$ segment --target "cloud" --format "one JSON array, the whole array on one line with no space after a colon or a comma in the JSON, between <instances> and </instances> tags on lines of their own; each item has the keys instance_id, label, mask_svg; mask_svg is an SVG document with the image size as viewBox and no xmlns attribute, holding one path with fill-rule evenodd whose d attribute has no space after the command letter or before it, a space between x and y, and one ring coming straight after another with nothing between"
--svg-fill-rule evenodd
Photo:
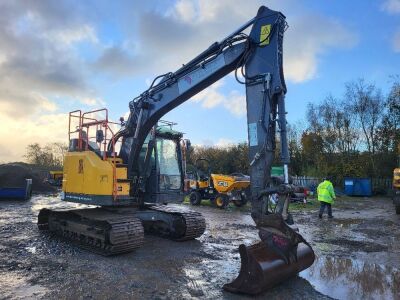
<instances>
[{"instance_id":1,"label":"cloud","mask_svg":"<svg viewBox=\"0 0 400 300\"><path fill-rule=\"evenodd\" d=\"M97 65L107 71L127 75L136 75L140 72L159 74L174 70L194 57L214 42L222 39L255 15L260 5L265 5L265 1L258 0L239 2L234 5L228 0L205 0L199 1L179 0L170 9L163 13L152 10L141 12L137 17L135 23L138 29L138 36L133 50L117 46L117 49L105 49ZM318 73L318 66L322 55L334 49L349 49L357 43L357 35L339 21L313 12L308 12L295 1L269 1L268 5L286 13L290 27L286 34L284 44L284 66L286 78L294 82L303 82L314 78Z\"/></svg>"},{"instance_id":2,"label":"cloud","mask_svg":"<svg viewBox=\"0 0 400 300\"><path fill-rule=\"evenodd\" d=\"M228 139L224 138L220 138L214 145L217 147L225 148L230 147L236 144L233 140Z\"/></svg>"},{"instance_id":3,"label":"cloud","mask_svg":"<svg viewBox=\"0 0 400 300\"><path fill-rule=\"evenodd\" d=\"M106 48L98 59L93 65L95 69L101 71L110 73L119 76L117 77L126 76L135 73L137 74L143 71L146 64L146 59L150 59L145 57L141 59L140 55L133 55L126 49L122 46L112 46Z\"/></svg>"},{"instance_id":4,"label":"cloud","mask_svg":"<svg viewBox=\"0 0 400 300\"><path fill-rule=\"evenodd\" d=\"M47 112L55 112L57 109L58 108L56 104L48 99L42 95L37 93L33 93L31 97L35 98L41 109Z\"/></svg>"},{"instance_id":5,"label":"cloud","mask_svg":"<svg viewBox=\"0 0 400 300\"><path fill-rule=\"evenodd\" d=\"M220 138L215 142L209 139L204 139L199 143L193 144L194 146L203 147L211 147L228 148L235 145L237 143L233 141L234 140L224 138Z\"/></svg>"},{"instance_id":6,"label":"cloud","mask_svg":"<svg viewBox=\"0 0 400 300\"><path fill-rule=\"evenodd\" d=\"M1 14L0 19L0 105L8 112L20 117L24 117L42 110L48 111L57 108L56 100L61 96L80 98L91 96L92 92L87 83L87 75L83 67L84 63L73 47L82 42L96 43L97 39L95 29L65 6L65 3L55 3L51 1L24 2L20 1L3 1L0 5Z\"/></svg>"},{"instance_id":7,"label":"cloud","mask_svg":"<svg viewBox=\"0 0 400 300\"><path fill-rule=\"evenodd\" d=\"M239 117L244 116L246 112L246 103L245 96L237 90L233 90L226 94L220 91L224 84L224 80L220 80L198 94L191 98L193 102L201 103L202 107L210 109L220 106L232 113L234 116Z\"/></svg>"},{"instance_id":8,"label":"cloud","mask_svg":"<svg viewBox=\"0 0 400 300\"><path fill-rule=\"evenodd\" d=\"M284 45L284 53L285 77L294 82L303 82L314 78L318 72L318 65L321 55L335 49L348 49L354 47L358 40L356 35L347 29L337 20L317 15L302 15L292 20L288 31L287 29Z\"/></svg>"},{"instance_id":9,"label":"cloud","mask_svg":"<svg viewBox=\"0 0 400 300\"><path fill-rule=\"evenodd\" d=\"M88 106L97 107L104 107L106 103L105 102L103 99L99 98L94 98L87 97L79 99L80 102Z\"/></svg>"},{"instance_id":10,"label":"cloud","mask_svg":"<svg viewBox=\"0 0 400 300\"><path fill-rule=\"evenodd\" d=\"M382 10L391 14L395 14L400 13L400 0L388 0L384 1L381 7Z\"/></svg>"},{"instance_id":11,"label":"cloud","mask_svg":"<svg viewBox=\"0 0 400 300\"><path fill-rule=\"evenodd\" d=\"M95 29L91 25L85 24L76 28L70 28L63 30L58 30L54 32L49 31L51 32L45 36L50 40L60 43L64 45L72 45L78 42L87 41L93 43L99 43Z\"/></svg>"},{"instance_id":12,"label":"cloud","mask_svg":"<svg viewBox=\"0 0 400 300\"><path fill-rule=\"evenodd\" d=\"M1 110L0 114L0 118L2 121L2 125L0 128L0 135L2 138L0 142L0 161L18 161L22 159L25 153L27 144L29 144L38 142L43 145L47 143L58 142L66 143L67 137L68 120L67 115L63 113L59 114L45 114L35 115L35 117L30 119L26 119L22 122L11 115L5 114Z\"/></svg>"},{"instance_id":13,"label":"cloud","mask_svg":"<svg viewBox=\"0 0 400 300\"><path fill-rule=\"evenodd\" d=\"M385 1L384 1L381 7L382 10L390 14L400 14L400 0L387 0ZM400 52L400 29L398 29L395 33L392 39L392 45L393 51L398 52Z\"/></svg>"},{"instance_id":14,"label":"cloud","mask_svg":"<svg viewBox=\"0 0 400 300\"><path fill-rule=\"evenodd\" d=\"M88 73L85 63L78 50L78 46L83 43L98 44L98 39L95 27L90 22L91 9L82 14L83 8L79 3L75 3L72 10L68 1L0 1L0 119L2 123L0 130L0 161L21 160L27 145L34 142L39 142L44 144L57 141L66 143L67 114L61 111L66 100L76 100L85 105L91 105L102 102L90 85Z\"/></svg>"},{"instance_id":15,"label":"cloud","mask_svg":"<svg viewBox=\"0 0 400 300\"><path fill-rule=\"evenodd\" d=\"M395 34L393 38L393 50L396 52L400 52L400 28Z\"/></svg>"}]
</instances>

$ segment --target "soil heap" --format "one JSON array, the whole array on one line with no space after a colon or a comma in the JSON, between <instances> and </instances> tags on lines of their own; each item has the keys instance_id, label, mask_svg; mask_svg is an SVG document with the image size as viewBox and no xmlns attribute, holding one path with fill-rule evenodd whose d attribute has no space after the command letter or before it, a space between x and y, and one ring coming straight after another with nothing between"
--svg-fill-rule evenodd
<instances>
[{"instance_id":1,"label":"soil heap","mask_svg":"<svg viewBox=\"0 0 400 300\"><path fill-rule=\"evenodd\" d=\"M54 192L58 189L44 182L48 172L45 170L40 169L33 165L22 163L17 162L17 163L0 164L0 188L5 187L24 187L26 183L25 179L32 179L32 192Z\"/></svg>"}]
</instances>

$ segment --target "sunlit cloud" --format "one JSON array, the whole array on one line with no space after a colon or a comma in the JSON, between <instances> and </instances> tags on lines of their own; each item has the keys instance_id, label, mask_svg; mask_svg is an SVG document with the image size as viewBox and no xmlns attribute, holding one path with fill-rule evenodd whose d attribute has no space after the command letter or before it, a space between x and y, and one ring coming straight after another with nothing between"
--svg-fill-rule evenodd
<instances>
[{"instance_id":1,"label":"sunlit cloud","mask_svg":"<svg viewBox=\"0 0 400 300\"><path fill-rule=\"evenodd\" d=\"M381 7L382 9L383 10L391 14L393 14L400 13L400 0L385 0L382 5Z\"/></svg>"},{"instance_id":2,"label":"sunlit cloud","mask_svg":"<svg viewBox=\"0 0 400 300\"><path fill-rule=\"evenodd\" d=\"M246 110L245 95L236 90L233 90L228 93L223 93L220 89L224 86L225 82L224 80L220 80L198 94L192 98L192 102L200 103L202 107L209 109L220 107L228 111L237 117L245 116Z\"/></svg>"},{"instance_id":3,"label":"sunlit cloud","mask_svg":"<svg viewBox=\"0 0 400 300\"><path fill-rule=\"evenodd\" d=\"M400 52L400 28L395 34L393 40L393 50L396 52Z\"/></svg>"}]
</instances>

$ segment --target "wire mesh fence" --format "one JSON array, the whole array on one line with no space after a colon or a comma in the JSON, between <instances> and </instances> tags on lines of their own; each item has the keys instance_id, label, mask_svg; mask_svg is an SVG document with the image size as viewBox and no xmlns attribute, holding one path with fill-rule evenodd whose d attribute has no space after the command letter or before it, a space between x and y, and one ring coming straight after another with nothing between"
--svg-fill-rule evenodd
<instances>
[{"instance_id":1,"label":"wire mesh fence","mask_svg":"<svg viewBox=\"0 0 400 300\"><path fill-rule=\"evenodd\" d=\"M372 178L371 180L372 186L372 190L374 194L388 194L392 188L392 178ZM322 180L322 178L305 176L292 176L292 183L296 185L307 187L311 191L315 192L318 185ZM334 183L336 189L342 191L344 187L343 179Z\"/></svg>"}]
</instances>

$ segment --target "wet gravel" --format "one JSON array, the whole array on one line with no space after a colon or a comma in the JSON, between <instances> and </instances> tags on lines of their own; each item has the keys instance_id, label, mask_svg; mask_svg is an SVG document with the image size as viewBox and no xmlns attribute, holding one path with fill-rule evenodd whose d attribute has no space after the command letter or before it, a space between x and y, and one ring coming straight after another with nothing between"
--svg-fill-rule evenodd
<instances>
[{"instance_id":1,"label":"wet gravel","mask_svg":"<svg viewBox=\"0 0 400 300\"><path fill-rule=\"evenodd\" d=\"M85 251L54 236L38 231L36 221L39 210L44 207L78 207L74 204L62 203L57 195L36 195L29 201L0 201L0 299L187 299L232 299L251 298L243 295L235 295L222 291L222 285L232 280L237 276L240 265L238 246L242 243L249 245L257 241L257 232L249 212L230 207L227 211L205 206L193 208L206 216L207 228L205 234L197 240L181 243L147 235L143 247L131 253L113 257L104 257ZM261 299L374 299L378 298L400 299L400 216L395 215L390 199L353 199L339 201L334 210L335 219L318 220L316 211L294 212L294 218L301 232L313 246L318 258L313 266L292 279L257 297Z\"/></svg>"}]
</instances>

